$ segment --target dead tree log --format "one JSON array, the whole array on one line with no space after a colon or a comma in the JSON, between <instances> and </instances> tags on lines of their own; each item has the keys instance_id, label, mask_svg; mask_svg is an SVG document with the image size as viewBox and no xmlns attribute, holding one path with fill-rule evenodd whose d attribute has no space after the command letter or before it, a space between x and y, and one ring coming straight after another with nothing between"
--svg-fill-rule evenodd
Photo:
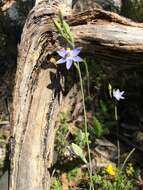
<instances>
[{"instance_id":1,"label":"dead tree log","mask_svg":"<svg viewBox=\"0 0 143 190\"><path fill-rule=\"evenodd\" d=\"M142 42L143 38L142 33L143 35L143 24L135 23L125 18L118 15L118 14L105 11L98 9L91 11L87 11L83 13L76 15L69 19L69 23L73 26L72 29L76 39L76 43L83 48L84 52L93 55L94 59L104 63L127 64L127 65L132 64L139 64L143 63L143 54L142 56L143 48L143 44Z\"/></svg>"},{"instance_id":2,"label":"dead tree log","mask_svg":"<svg viewBox=\"0 0 143 190\"><path fill-rule=\"evenodd\" d=\"M55 51L62 45L56 32L53 22L53 18L57 18L59 9L61 6L60 1L50 3L40 0L30 13L27 19L23 32L20 45L18 51L19 51L16 78L16 82L13 100L12 125L13 127L12 137L11 156L12 156L11 163L10 190L46 190L50 189L50 178L49 169L52 164L55 131L55 127L61 103L63 102L62 85L63 84L61 74L56 67L52 66L51 59L53 56L56 60ZM132 22L116 14L104 11L99 9L95 9L78 14L72 14L72 10L70 10L71 15L65 17L72 27L73 32L76 40L76 45L83 47L83 53L93 56L96 59L107 63L120 64L141 64L143 59L143 25ZM69 11L67 7L68 3L65 2L63 9ZM46 68L42 65L47 65Z\"/></svg>"}]
</instances>

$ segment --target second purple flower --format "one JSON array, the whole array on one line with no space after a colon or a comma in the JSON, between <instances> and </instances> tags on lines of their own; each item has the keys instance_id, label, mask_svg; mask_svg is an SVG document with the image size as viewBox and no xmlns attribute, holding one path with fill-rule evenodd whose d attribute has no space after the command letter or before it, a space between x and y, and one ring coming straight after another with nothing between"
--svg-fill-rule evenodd
<instances>
[{"instance_id":1,"label":"second purple flower","mask_svg":"<svg viewBox=\"0 0 143 190\"><path fill-rule=\"evenodd\" d=\"M68 48L66 50L64 49L59 50L61 51L57 51L58 55L62 58L56 62L58 63L56 64L61 64L65 63L66 65L67 70L69 70L71 67L74 61L75 62L82 62L83 60L82 58L78 56L81 50L81 48L77 47L79 48L75 48L71 50L72 49Z\"/></svg>"}]
</instances>

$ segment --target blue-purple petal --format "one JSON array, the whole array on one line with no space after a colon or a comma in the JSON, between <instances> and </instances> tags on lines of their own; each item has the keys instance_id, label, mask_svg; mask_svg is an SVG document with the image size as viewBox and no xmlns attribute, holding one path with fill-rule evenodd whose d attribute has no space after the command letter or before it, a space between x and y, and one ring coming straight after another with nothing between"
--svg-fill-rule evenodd
<instances>
[{"instance_id":1,"label":"blue-purple petal","mask_svg":"<svg viewBox=\"0 0 143 190\"><path fill-rule=\"evenodd\" d=\"M71 68L73 60L72 62L72 59L68 59L70 60L67 60L66 65L67 70L69 70Z\"/></svg>"},{"instance_id":2,"label":"blue-purple petal","mask_svg":"<svg viewBox=\"0 0 143 190\"><path fill-rule=\"evenodd\" d=\"M67 52L67 51L63 49L64 50L57 51L58 55L62 57L63 58L66 56Z\"/></svg>"},{"instance_id":3,"label":"blue-purple petal","mask_svg":"<svg viewBox=\"0 0 143 190\"><path fill-rule=\"evenodd\" d=\"M73 61L76 62L82 62L83 60L81 57L77 56L75 57L73 57Z\"/></svg>"},{"instance_id":4,"label":"blue-purple petal","mask_svg":"<svg viewBox=\"0 0 143 190\"><path fill-rule=\"evenodd\" d=\"M58 63L56 64L62 64L66 62L66 59L62 58L56 62Z\"/></svg>"},{"instance_id":5,"label":"blue-purple petal","mask_svg":"<svg viewBox=\"0 0 143 190\"><path fill-rule=\"evenodd\" d=\"M72 51L71 49L72 52L71 53L74 58L76 56L80 53L81 49L80 47L76 48L75 47Z\"/></svg>"}]
</instances>

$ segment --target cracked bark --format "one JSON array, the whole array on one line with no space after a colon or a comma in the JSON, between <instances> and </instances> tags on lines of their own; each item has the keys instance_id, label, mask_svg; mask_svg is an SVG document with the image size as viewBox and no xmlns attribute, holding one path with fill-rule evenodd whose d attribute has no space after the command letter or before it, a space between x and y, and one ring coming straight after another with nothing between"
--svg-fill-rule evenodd
<instances>
[{"instance_id":1,"label":"cracked bark","mask_svg":"<svg viewBox=\"0 0 143 190\"><path fill-rule=\"evenodd\" d=\"M61 106L61 102L63 103L64 99L59 86L64 83L60 74L57 70L50 62L50 57L55 57L55 53L54 53L61 44L58 40L58 36L55 30L52 19L57 17L60 5L59 1L54 5L49 5L47 1L39 1L30 13L24 27L20 45L18 51L18 61L16 77L15 81L16 81L13 99L12 123L13 129L12 135L14 140L12 152L10 180L9 190L46 190L50 189L50 175L49 170L52 164L55 132L56 123ZM71 26L76 40L76 45L83 47L83 53L93 56L97 61L116 64L142 64L143 56L143 25L132 22L116 14L98 9L87 11L82 13L70 15L65 17ZM45 63L47 67L44 67Z\"/></svg>"}]
</instances>

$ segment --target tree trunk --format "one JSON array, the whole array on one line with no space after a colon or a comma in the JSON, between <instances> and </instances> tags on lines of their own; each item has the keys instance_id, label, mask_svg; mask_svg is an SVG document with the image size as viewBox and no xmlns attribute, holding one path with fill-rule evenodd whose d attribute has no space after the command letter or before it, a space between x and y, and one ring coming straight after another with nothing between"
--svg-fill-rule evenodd
<instances>
[{"instance_id":1,"label":"tree trunk","mask_svg":"<svg viewBox=\"0 0 143 190\"><path fill-rule=\"evenodd\" d=\"M18 61L16 77L16 82L13 99L12 125L13 127L11 150L11 163L10 190L46 190L50 189L50 175L49 170L52 164L55 132L55 128L58 114L60 110L60 106L63 101L62 88L63 80L59 71L56 66L50 62L51 58L57 59L54 52L62 45L56 32L54 26L52 19L57 17L59 9L61 7L60 1L54 4L52 2L51 4L41 0L36 3L36 5L30 13L27 19L23 32L18 52ZM97 9L89 11L75 15L71 15L65 17L72 27L76 42L76 45L83 47L83 53L103 62L117 64L141 64L143 59L143 25L132 22L123 18L116 14ZM69 13L67 8L67 4L65 1L65 14Z\"/></svg>"},{"instance_id":2,"label":"tree trunk","mask_svg":"<svg viewBox=\"0 0 143 190\"><path fill-rule=\"evenodd\" d=\"M143 23L136 23L126 19L122 17L117 14L98 9L91 11L87 11L83 13L73 16L68 19L69 23L73 26L72 28L76 41L76 45L83 47L83 53L93 56L95 61L96 60L102 63L106 63L123 64L142 64L143 56Z\"/></svg>"},{"instance_id":3,"label":"tree trunk","mask_svg":"<svg viewBox=\"0 0 143 190\"><path fill-rule=\"evenodd\" d=\"M52 10L42 4L38 4L31 12L24 27L20 45L16 77L16 82L13 101L13 110L12 117L13 135L12 152L11 169L10 190L47 190L50 186L50 177L48 169L50 168L52 162L55 131L54 127L59 108L59 101L57 91L54 87L52 80L59 85L59 77L55 68L51 67L45 69L41 66L46 60L47 56L51 56L56 47L54 37L55 35L53 31L53 22L50 15L54 15L54 9ZM51 89L48 85L53 86Z\"/></svg>"}]
</instances>

